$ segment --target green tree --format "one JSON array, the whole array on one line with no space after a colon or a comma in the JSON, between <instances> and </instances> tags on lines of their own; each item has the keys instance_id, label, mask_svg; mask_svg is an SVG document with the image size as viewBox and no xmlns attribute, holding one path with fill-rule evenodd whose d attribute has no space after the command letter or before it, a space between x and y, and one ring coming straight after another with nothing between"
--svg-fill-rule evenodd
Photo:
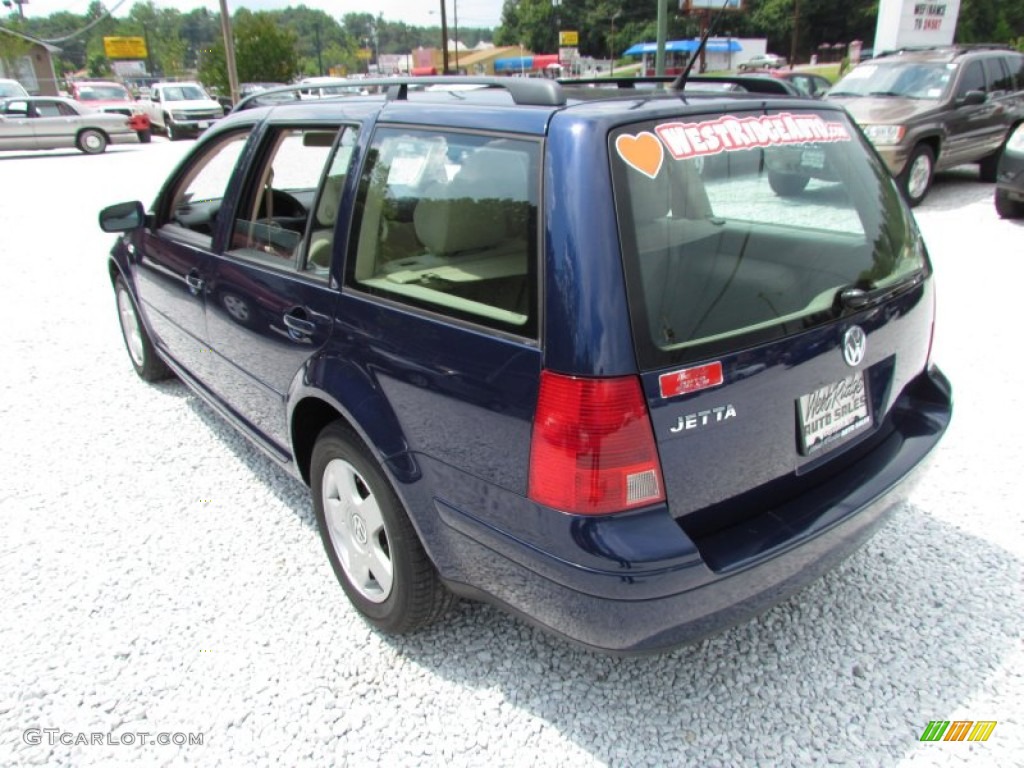
<instances>
[{"instance_id":1,"label":"green tree","mask_svg":"<svg viewBox=\"0 0 1024 768\"><path fill-rule=\"evenodd\" d=\"M235 42L236 63L240 82L290 82L299 71L298 57L296 51L296 37L294 33L278 24L278 15L267 12L254 13L243 9L236 13L232 23ZM203 59L200 69L200 76L205 84L227 90L229 86L223 42L219 40L212 48L211 54Z\"/></svg>"},{"instance_id":2,"label":"green tree","mask_svg":"<svg viewBox=\"0 0 1024 768\"><path fill-rule=\"evenodd\" d=\"M16 35L0 30L0 69L5 77L16 78L19 71L20 60L29 54L32 45L30 41ZM16 24L8 20L7 25L12 28L16 28Z\"/></svg>"}]
</instances>

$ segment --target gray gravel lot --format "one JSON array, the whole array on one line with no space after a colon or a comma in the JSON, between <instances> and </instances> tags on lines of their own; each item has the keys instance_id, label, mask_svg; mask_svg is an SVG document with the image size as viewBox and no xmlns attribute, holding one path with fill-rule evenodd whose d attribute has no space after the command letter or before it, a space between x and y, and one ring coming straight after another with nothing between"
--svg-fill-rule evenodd
<instances>
[{"instance_id":1,"label":"gray gravel lot","mask_svg":"<svg viewBox=\"0 0 1024 768\"><path fill-rule=\"evenodd\" d=\"M0 252L3 256L0 349L0 590L0 765L538 765L545 766L1024 765L1024 550L1020 442L1024 426L1018 305L1024 280L1024 224L999 221L992 206L992 186L978 183L972 167L947 174L917 213L936 264L939 286L935 355L956 387L956 418L912 504L845 565L759 619L669 655L621 660L576 650L488 606L460 602L444 624L402 640L377 635L349 609L316 536L306 489L275 468L178 382L149 387L134 375L122 344L103 260L112 240L94 224L101 205L137 197L149 202L172 165L191 144L156 140L151 145L117 148L95 158L74 152L0 153ZM985 743L919 743L924 726L935 720L998 720ZM141 745L141 734L202 734L202 744ZM102 744L74 744L76 734L96 732ZM35 743L28 729L59 729Z\"/></svg>"}]
</instances>

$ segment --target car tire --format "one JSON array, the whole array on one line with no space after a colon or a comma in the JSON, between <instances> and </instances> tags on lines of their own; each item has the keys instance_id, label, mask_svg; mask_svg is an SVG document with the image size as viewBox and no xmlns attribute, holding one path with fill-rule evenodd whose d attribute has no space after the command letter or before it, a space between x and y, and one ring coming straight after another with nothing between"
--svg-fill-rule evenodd
<instances>
[{"instance_id":1,"label":"car tire","mask_svg":"<svg viewBox=\"0 0 1024 768\"><path fill-rule=\"evenodd\" d=\"M768 178L769 184L774 193L780 197L793 197L801 193L807 186L809 182L809 177L805 175L775 171L769 171Z\"/></svg>"},{"instance_id":2,"label":"car tire","mask_svg":"<svg viewBox=\"0 0 1024 768\"><path fill-rule=\"evenodd\" d=\"M997 189L994 198L996 211L1001 218L1008 219L1017 219L1024 218L1024 201L1020 201L1011 199L1008 192L1002 189Z\"/></svg>"},{"instance_id":3,"label":"car tire","mask_svg":"<svg viewBox=\"0 0 1024 768\"><path fill-rule=\"evenodd\" d=\"M409 518L380 465L363 443L351 430L338 421L325 427L318 437L313 450L310 473L314 510L324 547L336 575L351 603L368 622L384 632L399 634L414 631L440 618L450 607L454 597L444 586L426 553Z\"/></svg>"},{"instance_id":4,"label":"car tire","mask_svg":"<svg viewBox=\"0 0 1024 768\"><path fill-rule=\"evenodd\" d=\"M178 141L181 137L180 132L175 130L172 121L168 115L164 115L166 137L171 141Z\"/></svg>"},{"instance_id":5,"label":"car tire","mask_svg":"<svg viewBox=\"0 0 1024 768\"><path fill-rule=\"evenodd\" d=\"M118 276L115 281L115 294L123 340L134 368L139 377L148 382L153 382L168 378L172 375L171 370L158 355L141 319L135 302L123 278Z\"/></svg>"},{"instance_id":6,"label":"car tire","mask_svg":"<svg viewBox=\"0 0 1024 768\"><path fill-rule=\"evenodd\" d=\"M140 143L150 143L152 138L152 133L151 129L145 129L137 132Z\"/></svg>"},{"instance_id":7,"label":"car tire","mask_svg":"<svg viewBox=\"0 0 1024 768\"><path fill-rule=\"evenodd\" d=\"M979 181L986 183L996 183L999 163L1004 148L1001 145L1000 148L991 154L983 158L979 162Z\"/></svg>"},{"instance_id":8,"label":"car tire","mask_svg":"<svg viewBox=\"0 0 1024 768\"><path fill-rule=\"evenodd\" d=\"M95 129L87 129L79 132L76 142L77 148L84 153L89 154L99 154L104 152L107 146L108 141L103 132Z\"/></svg>"},{"instance_id":9,"label":"car tire","mask_svg":"<svg viewBox=\"0 0 1024 768\"><path fill-rule=\"evenodd\" d=\"M931 147L925 144L919 144L914 149L905 167L898 177L898 181L905 198L911 207L916 206L922 202L930 188L934 172L934 164L935 156Z\"/></svg>"}]
</instances>

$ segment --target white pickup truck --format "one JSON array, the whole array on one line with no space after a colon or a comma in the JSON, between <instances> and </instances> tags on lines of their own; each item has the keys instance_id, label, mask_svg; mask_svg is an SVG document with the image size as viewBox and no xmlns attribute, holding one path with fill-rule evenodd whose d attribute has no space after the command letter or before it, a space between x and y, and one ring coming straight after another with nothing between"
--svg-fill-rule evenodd
<instances>
[{"instance_id":1,"label":"white pickup truck","mask_svg":"<svg viewBox=\"0 0 1024 768\"><path fill-rule=\"evenodd\" d=\"M138 104L149 116L154 129L165 133L170 140L176 140L185 136L196 136L225 114L222 106L208 95L200 84L193 82L168 82L151 85L149 98L141 100Z\"/></svg>"}]
</instances>

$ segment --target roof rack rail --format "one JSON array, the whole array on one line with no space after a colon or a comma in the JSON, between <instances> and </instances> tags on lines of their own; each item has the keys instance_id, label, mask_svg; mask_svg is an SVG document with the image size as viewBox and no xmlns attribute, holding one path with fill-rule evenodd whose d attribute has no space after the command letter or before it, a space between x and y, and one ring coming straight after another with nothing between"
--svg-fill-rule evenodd
<instances>
[{"instance_id":1,"label":"roof rack rail","mask_svg":"<svg viewBox=\"0 0 1024 768\"><path fill-rule=\"evenodd\" d=\"M879 58L912 53L947 52L955 56L962 55L973 51L986 50L1014 50L1010 45L996 43L951 43L953 44L939 45L903 46L899 48L885 50L875 54L873 58Z\"/></svg>"},{"instance_id":2,"label":"roof rack rail","mask_svg":"<svg viewBox=\"0 0 1024 768\"><path fill-rule=\"evenodd\" d=\"M516 105L557 107L566 105L566 97L558 82L541 78L460 76L409 76L411 77L346 78L318 81L315 85L299 83L261 91L239 101L232 111L238 111L259 106L257 102L269 95L307 90L313 87L352 87L357 88L378 87L382 89L388 101L407 100L410 87L457 85L485 88L500 88L509 92ZM351 98L348 94L323 98Z\"/></svg>"},{"instance_id":3,"label":"roof rack rail","mask_svg":"<svg viewBox=\"0 0 1024 768\"><path fill-rule=\"evenodd\" d=\"M694 75L687 80L687 84L712 83L734 84L751 93L772 94L791 96L795 95L789 86L777 79L752 75ZM678 78L674 76L641 76L637 77L607 78L561 79L557 81L565 87L584 86L605 86L620 89L635 89L639 86L662 83L671 84Z\"/></svg>"}]
</instances>

